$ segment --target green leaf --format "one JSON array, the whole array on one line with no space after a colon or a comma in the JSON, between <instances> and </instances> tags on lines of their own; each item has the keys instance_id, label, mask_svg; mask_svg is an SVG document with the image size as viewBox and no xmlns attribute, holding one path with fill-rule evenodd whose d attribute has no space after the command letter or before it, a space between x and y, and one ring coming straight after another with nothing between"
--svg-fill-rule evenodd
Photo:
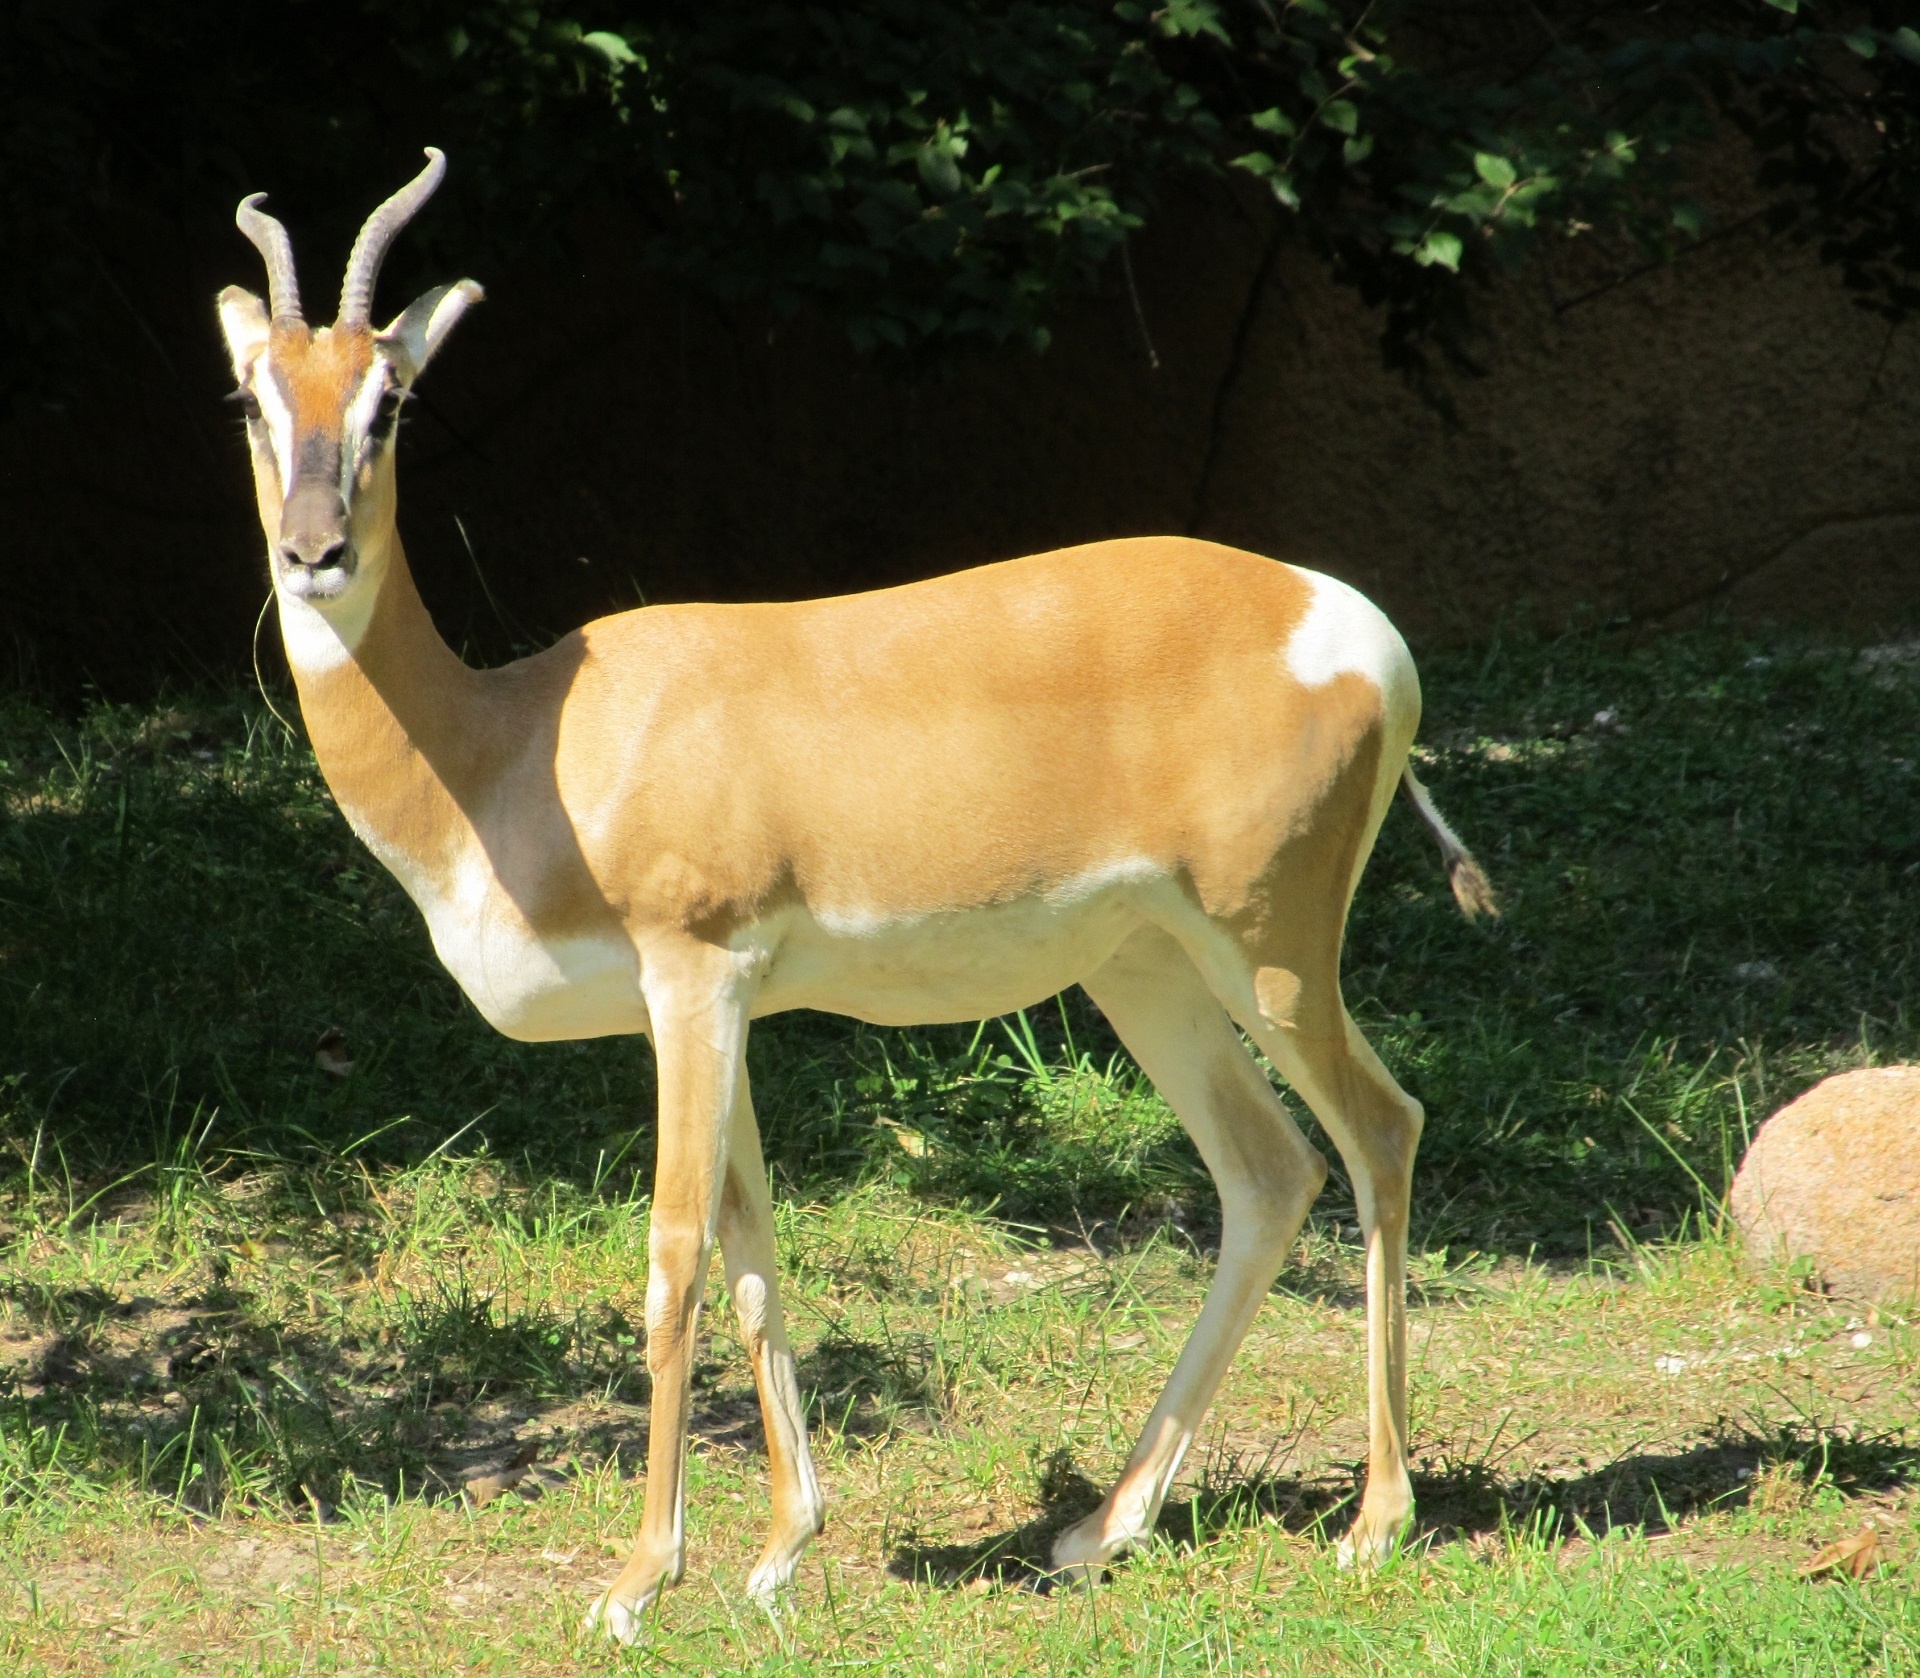
<instances>
[{"instance_id":1,"label":"green leaf","mask_svg":"<svg viewBox=\"0 0 1920 1678\"><path fill-rule=\"evenodd\" d=\"M1890 39L1891 44L1896 52L1913 63L1920 64L1920 32L1909 26L1902 26L1894 32Z\"/></svg>"},{"instance_id":2,"label":"green leaf","mask_svg":"<svg viewBox=\"0 0 1920 1678\"><path fill-rule=\"evenodd\" d=\"M1790 15L1797 15L1799 10L1799 0L1766 0L1767 4Z\"/></svg>"},{"instance_id":3,"label":"green leaf","mask_svg":"<svg viewBox=\"0 0 1920 1678\"><path fill-rule=\"evenodd\" d=\"M1349 166L1355 166L1370 155L1374 147L1375 137L1371 133L1346 139L1343 143L1342 151L1345 164Z\"/></svg>"},{"instance_id":4,"label":"green leaf","mask_svg":"<svg viewBox=\"0 0 1920 1678\"><path fill-rule=\"evenodd\" d=\"M1701 236L1707 220L1707 212L1700 205L1687 201L1674 204L1671 214L1673 225L1691 237L1697 238Z\"/></svg>"},{"instance_id":5,"label":"green leaf","mask_svg":"<svg viewBox=\"0 0 1920 1678\"><path fill-rule=\"evenodd\" d=\"M1350 100L1335 99L1327 102L1320 111L1320 120L1335 131L1350 136L1357 134L1359 123L1359 110Z\"/></svg>"},{"instance_id":6,"label":"green leaf","mask_svg":"<svg viewBox=\"0 0 1920 1678\"><path fill-rule=\"evenodd\" d=\"M1456 273L1464 250L1463 242L1456 234L1436 228L1427 234L1413 254L1414 261L1421 266L1440 266Z\"/></svg>"},{"instance_id":7,"label":"green leaf","mask_svg":"<svg viewBox=\"0 0 1920 1678\"><path fill-rule=\"evenodd\" d=\"M1151 15L1162 34L1169 36L1195 36L1203 34L1212 36L1224 45L1231 45L1231 39L1220 19L1220 8L1215 0L1166 0L1166 4Z\"/></svg>"},{"instance_id":8,"label":"green leaf","mask_svg":"<svg viewBox=\"0 0 1920 1678\"><path fill-rule=\"evenodd\" d=\"M611 65L643 64L644 62L623 36L613 32L603 30L586 33L581 38L581 43L601 54Z\"/></svg>"},{"instance_id":9,"label":"green leaf","mask_svg":"<svg viewBox=\"0 0 1920 1678\"><path fill-rule=\"evenodd\" d=\"M1486 152L1476 152L1474 156L1474 168L1482 180L1497 190L1504 191L1512 187L1517 179L1516 166L1504 156Z\"/></svg>"},{"instance_id":10,"label":"green leaf","mask_svg":"<svg viewBox=\"0 0 1920 1678\"><path fill-rule=\"evenodd\" d=\"M1287 137L1296 134L1296 126L1290 118L1276 106L1253 114L1250 120L1254 127L1265 132Z\"/></svg>"},{"instance_id":11,"label":"green leaf","mask_svg":"<svg viewBox=\"0 0 1920 1678\"><path fill-rule=\"evenodd\" d=\"M1878 43L1873 34L1866 30L1856 30L1842 35L1843 42L1862 59L1871 59L1877 55Z\"/></svg>"},{"instance_id":12,"label":"green leaf","mask_svg":"<svg viewBox=\"0 0 1920 1678\"><path fill-rule=\"evenodd\" d=\"M944 196L953 196L961 190L962 178L954 153L954 142L943 136L917 149L916 163L922 178L932 190Z\"/></svg>"}]
</instances>

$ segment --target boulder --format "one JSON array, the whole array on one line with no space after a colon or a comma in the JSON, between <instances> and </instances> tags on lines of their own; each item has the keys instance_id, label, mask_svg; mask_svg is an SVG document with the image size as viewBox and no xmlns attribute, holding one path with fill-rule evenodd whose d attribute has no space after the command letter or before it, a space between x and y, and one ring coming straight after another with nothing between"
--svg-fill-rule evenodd
<instances>
[{"instance_id":1,"label":"boulder","mask_svg":"<svg viewBox=\"0 0 1920 1678\"><path fill-rule=\"evenodd\" d=\"M1728 1207L1756 1263L1811 1259L1818 1279L1831 1291L1867 1300L1920 1297L1920 1064L1847 1072L1829 1078L1769 1118L1756 1134L1733 1184Z\"/></svg>"}]
</instances>

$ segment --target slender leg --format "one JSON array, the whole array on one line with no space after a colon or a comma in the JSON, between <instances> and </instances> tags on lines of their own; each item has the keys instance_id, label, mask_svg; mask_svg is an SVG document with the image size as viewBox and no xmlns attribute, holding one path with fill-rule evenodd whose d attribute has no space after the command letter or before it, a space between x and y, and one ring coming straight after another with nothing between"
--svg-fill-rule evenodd
<instances>
[{"instance_id":1,"label":"slender leg","mask_svg":"<svg viewBox=\"0 0 1920 1678\"><path fill-rule=\"evenodd\" d=\"M1327 1172L1324 1160L1306 1141L1186 955L1172 939L1157 930L1138 933L1084 984L1125 1044L1192 1136L1218 1187L1222 1209L1222 1240L1216 1275L1196 1325L1117 1483L1096 1511L1058 1536L1051 1555L1055 1571L1084 1580L1095 1579L1107 1561L1150 1535L1167 1490L1226 1370L1274 1279Z\"/></svg>"},{"instance_id":2,"label":"slender leg","mask_svg":"<svg viewBox=\"0 0 1920 1678\"><path fill-rule=\"evenodd\" d=\"M1336 1011L1334 1031L1320 1036L1282 1028L1253 1012L1241 1020L1334 1140L1349 1171L1367 1251L1369 1446L1368 1477L1358 1519L1338 1548L1343 1564L1376 1565L1391 1554L1413 1511L1407 1453L1405 1278L1411 1172L1424 1118L1420 1104L1402 1092L1343 1008Z\"/></svg>"},{"instance_id":3,"label":"slender leg","mask_svg":"<svg viewBox=\"0 0 1920 1678\"><path fill-rule=\"evenodd\" d=\"M675 954L649 963L647 996L658 1064L659 1130L655 1188L650 1220L647 1302L647 1360L651 1383L647 1484L641 1534L626 1564L588 1618L624 1644L637 1640L643 1615L664 1587L678 1582L684 1570L684 1481L691 1367L699 1309L718 1219L736 1091L743 1077L747 1011L723 952L703 950Z\"/></svg>"},{"instance_id":4,"label":"slender leg","mask_svg":"<svg viewBox=\"0 0 1920 1678\"><path fill-rule=\"evenodd\" d=\"M750 1092L744 1074L737 1085L718 1228L727 1280L755 1377L766 1435L771 1485L772 1521L768 1541L746 1587L751 1598L769 1609L793 1579L802 1553L824 1524L824 1504L809 1453L805 1423L780 1302L772 1207Z\"/></svg>"}]
</instances>

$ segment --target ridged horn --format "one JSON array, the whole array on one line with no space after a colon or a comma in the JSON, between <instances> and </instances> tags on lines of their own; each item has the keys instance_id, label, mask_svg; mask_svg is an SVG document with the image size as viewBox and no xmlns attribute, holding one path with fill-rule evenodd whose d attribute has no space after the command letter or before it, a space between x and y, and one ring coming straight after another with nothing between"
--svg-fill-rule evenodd
<instances>
[{"instance_id":1,"label":"ridged horn","mask_svg":"<svg viewBox=\"0 0 1920 1678\"><path fill-rule=\"evenodd\" d=\"M242 200L236 211L236 226L259 251L265 261L268 274L270 313L273 320L303 320L298 284L290 239L283 225L256 207L268 196L264 192L250 195Z\"/></svg>"},{"instance_id":2,"label":"ridged horn","mask_svg":"<svg viewBox=\"0 0 1920 1678\"><path fill-rule=\"evenodd\" d=\"M445 157L437 147L426 147L427 166L418 176L380 205L366 221L349 255L336 325L361 326L368 324L377 275L390 244L437 188L445 172Z\"/></svg>"}]
</instances>

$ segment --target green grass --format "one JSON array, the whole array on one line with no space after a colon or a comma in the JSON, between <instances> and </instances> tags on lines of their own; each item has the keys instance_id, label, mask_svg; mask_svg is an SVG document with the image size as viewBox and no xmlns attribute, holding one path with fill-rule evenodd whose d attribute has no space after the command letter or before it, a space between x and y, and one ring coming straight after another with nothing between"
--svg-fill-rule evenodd
<instances>
[{"instance_id":1,"label":"green grass","mask_svg":"<svg viewBox=\"0 0 1920 1678\"><path fill-rule=\"evenodd\" d=\"M812 1015L761 1022L749 1053L780 1209L791 1313L834 1522L781 1626L739 1607L765 1490L749 1374L722 1310L699 1368L690 1573L641 1657L598 1653L571 1628L636 1527L647 1393L640 1334L651 1146L649 1061L635 1043L517 1046L489 1033L437 967L413 910L350 838L301 749L251 696L209 694L61 719L18 697L0 710L0 1672L549 1670L584 1664L708 1671L851 1665L891 1672L1883 1672L1920 1670L1920 1618L1903 1578L1916 1535L1916 1342L1910 1327L1742 1270L1717 1225L1718 1197L1754 1123L1828 1071L1917 1056L1911 1003L1920 938L1920 660L1712 631L1627 649L1587 636L1427 660L1426 780L1496 878L1509 912L1492 931L1461 923L1418 824L1394 813L1353 913L1347 969L1353 1007L1429 1117L1416 1191L1413 1413L1422 1527L1410 1553L1374 1580L1337 1575L1323 1543L1351 1497L1365 1429L1351 1201L1337 1175L1240 1361L1148 1552L1090 1599L1033 1590L1046 1542L1115 1472L1198 1307L1215 1221L1207 1181L1175 1124L1080 998L978 1028L885 1032ZM1815 1544L1879 1521L1894 1570L1861 1584L1796 1578ZM470 1512L451 1493L527 1440L544 1451L528 1493ZM344 1033L349 1075L315 1063L327 1030Z\"/></svg>"}]
</instances>

